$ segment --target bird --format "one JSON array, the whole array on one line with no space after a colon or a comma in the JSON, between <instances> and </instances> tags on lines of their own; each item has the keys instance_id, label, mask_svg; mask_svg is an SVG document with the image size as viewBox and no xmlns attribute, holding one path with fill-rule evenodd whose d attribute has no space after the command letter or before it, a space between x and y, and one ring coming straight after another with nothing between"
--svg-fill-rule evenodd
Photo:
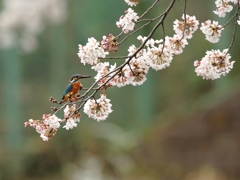
<instances>
[{"instance_id":1,"label":"bird","mask_svg":"<svg viewBox=\"0 0 240 180\"><path fill-rule=\"evenodd\" d=\"M83 87L80 81L80 79L86 78L90 78L92 76L77 74L73 74L75 75L72 75L70 79L70 83L67 86L63 94L62 100L60 101L60 105L61 104L69 100L70 101L72 101L72 98L76 98L75 96L82 88Z\"/></svg>"}]
</instances>

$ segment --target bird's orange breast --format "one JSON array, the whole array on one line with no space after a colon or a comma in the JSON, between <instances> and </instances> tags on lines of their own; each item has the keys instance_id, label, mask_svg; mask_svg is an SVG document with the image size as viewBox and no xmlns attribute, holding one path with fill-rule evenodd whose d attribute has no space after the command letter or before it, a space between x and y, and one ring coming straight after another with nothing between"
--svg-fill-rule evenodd
<instances>
[{"instance_id":1,"label":"bird's orange breast","mask_svg":"<svg viewBox=\"0 0 240 180\"><path fill-rule=\"evenodd\" d=\"M73 84L71 92L73 92L74 95L78 93L78 92L82 86L80 82L74 82L73 81L72 86Z\"/></svg>"}]
</instances>

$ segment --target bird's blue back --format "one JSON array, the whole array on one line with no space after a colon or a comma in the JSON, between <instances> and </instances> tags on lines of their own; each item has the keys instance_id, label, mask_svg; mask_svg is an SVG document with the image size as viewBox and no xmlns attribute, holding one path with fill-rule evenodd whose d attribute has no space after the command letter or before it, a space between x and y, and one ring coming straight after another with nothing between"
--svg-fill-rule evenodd
<instances>
[{"instance_id":1,"label":"bird's blue back","mask_svg":"<svg viewBox=\"0 0 240 180\"><path fill-rule=\"evenodd\" d=\"M72 90L72 85L73 87L72 83L69 83L66 88L63 95L64 96Z\"/></svg>"}]
</instances>

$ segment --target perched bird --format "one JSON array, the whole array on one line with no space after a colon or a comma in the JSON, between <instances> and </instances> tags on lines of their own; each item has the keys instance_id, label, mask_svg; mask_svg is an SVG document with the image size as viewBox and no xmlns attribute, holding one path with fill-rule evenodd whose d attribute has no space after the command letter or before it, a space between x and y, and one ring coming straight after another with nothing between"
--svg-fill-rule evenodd
<instances>
[{"instance_id":1,"label":"perched bird","mask_svg":"<svg viewBox=\"0 0 240 180\"><path fill-rule=\"evenodd\" d=\"M80 79L92 77L90 76L84 76L79 74L75 74L71 76L70 82L67 86L64 92L62 99L60 103L61 104L66 101L70 100L71 102L72 98L76 98L75 96L78 92L79 91L82 89L82 84L80 83Z\"/></svg>"}]
</instances>

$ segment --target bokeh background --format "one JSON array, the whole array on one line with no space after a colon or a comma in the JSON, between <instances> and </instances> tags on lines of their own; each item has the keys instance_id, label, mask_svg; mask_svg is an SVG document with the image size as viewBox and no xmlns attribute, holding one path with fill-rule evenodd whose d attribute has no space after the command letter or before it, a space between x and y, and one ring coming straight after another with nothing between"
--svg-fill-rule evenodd
<instances>
[{"instance_id":1,"label":"bokeh background","mask_svg":"<svg viewBox=\"0 0 240 180\"><path fill-rule=\"evenodd\" d=\"M105 35L111 33L115 35L120 32L115 23L128 7L123 0L93 0L89 1L85 0L1 0L0 7L0 71L1 101L0 116L1 120L0 133L0 180L135 180L240 180L240 76L239 51L240 41L238 28L234 45L230 53L235 63L233 70L226 76L214 81L195 76L193 62L202 58L207 50L228 48L232 38L233 22L226 28L219 43L215 44L208 43L199 29L182 54L174 57L170 67L160 71L151 70L147 76L147 81L141 86L129 86L121 88L111 88L107 89L107 95L113 105L113 112L106 121L100 123L83 115L77 127L71 130L59 129L58 133L49 142L44 142L31 126L24 129L24 122L30 119L41 119L42 114L51 113L50 108L53 104L47 100L52 96L59 100L71 75L77 73L94 76L95 72L90 66L81 64L77 55L78 49L78 44L86 44L88 37L94 37L99 40ZM188 1L187 11L188 15L196 15L200 22L210 19L219 20L221 24L226 23L226 19L220 19L211 12L215 9L214 1L203 0L201 1ZM176 18L180 19L183 11L183 0L176 2L175 6L165 21L166 35L173 36L172 23ZM163 0L146 17L155 17L168 6L169 0ZM126 55L128 47L132 44L140 45L135 36L124 43L116 55ZM140 4L133 8L140 14L152 4L153 0L140 0ZM83 80L84 87L88 87L94 82L94 78ZM151 26L137 33L145 36L151 31ZM159 29L153 37L157 39L162 39L162 33ZM117 60L118 65L123 61ZM111 60L111 65L116 62Z\"/></svg>"}]
</instances>

